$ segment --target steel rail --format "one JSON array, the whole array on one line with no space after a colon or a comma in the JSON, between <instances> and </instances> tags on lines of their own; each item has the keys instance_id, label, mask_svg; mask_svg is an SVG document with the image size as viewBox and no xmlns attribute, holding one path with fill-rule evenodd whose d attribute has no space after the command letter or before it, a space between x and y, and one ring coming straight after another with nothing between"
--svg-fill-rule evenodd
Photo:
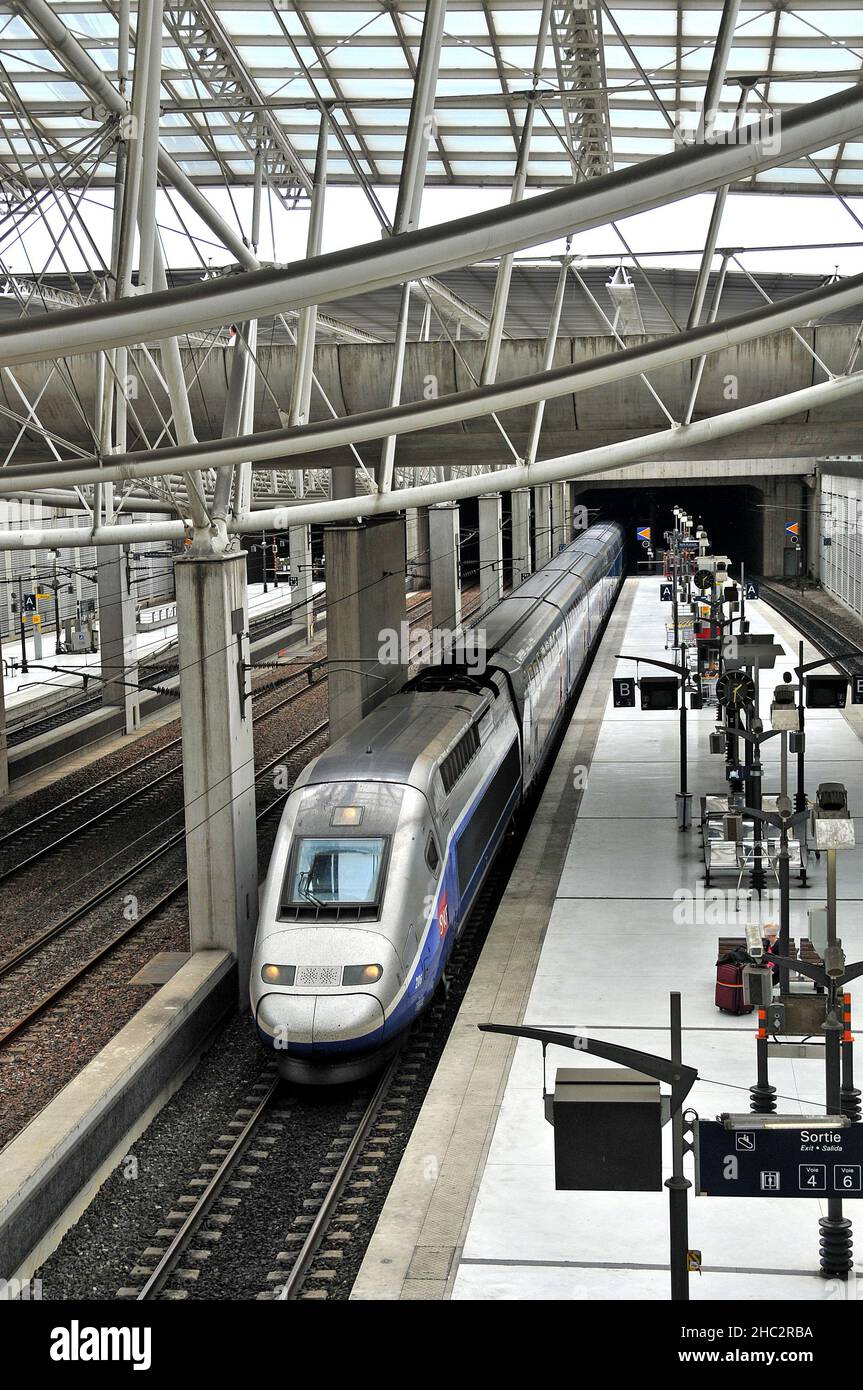
<instances>
[{"instance_id":1,"label":"steel rail","mask_svg":"<svg viewBox=\"0 0 863 1390\"><path fill-rule=\"evenodd\" d=\"M375 1089L362 1118L348 1146L287 1278L276 1296L278 1302L295 1299L346 1186L360 1151L376 1119L401 1059L398 1052L388 1064Z\"/></svg>"},{"instance_id":2,"label":"steel rail","mask_svg":"<svg viewBox=\"0 0 863 1390\"><path fill-rule=\"evenodd\" d=\"M77 966L70 975L11 1024L0 1030L0 1046L4 1046L45 1011L73 986L80 981L89 970L154 916L187 886L188 879L185 875L136 919ZM107 889L101 890L87 903L38 937L32 939L15 953L0 963L0 979L7 977L12 971L110 896L111 892L182 842L185 836L185 828L159 846L131 869L114 879ZM329 720L320 723L257 772L255 776L256 782L284 760L323 732L328 726ZM291 793L284 790L256 814L256 823L266 819Z\"/></svg>"},{"instance_id":3,"label":"steel rail","mask_svg":"<svg viewBox=\"0 0 863 1390\"><path fill-rule=\"evenodd\" d=\"M167 1279L190 1240L196 1232L230 1177L280 1086L280 1080L277 1076L271 1083L244 1126L236 1137L205 1188L137 1295L137 1301L147 1301L153 1298L163 1289Z\"/></svg>"},{"instance_id":4,"label":"steel rail","mask_svg":"<svg viewBox=\"0 0 863 1390\"><path fill-rule=\"evenodd\" d=\"M19 321L0 332L0 366L57 358L58 342L67 356L174 336L179 321L187 332L263 317L438 274L492 256L500 256L671 203L855 137L863 128L863 92L856 86L794 110L779 121L773 117L740 131L735 142L689 146L574 186L568 186L522 202L300 262L297 267L275 267L54 314L48 326Z\"/></svg>"}]
</instances>

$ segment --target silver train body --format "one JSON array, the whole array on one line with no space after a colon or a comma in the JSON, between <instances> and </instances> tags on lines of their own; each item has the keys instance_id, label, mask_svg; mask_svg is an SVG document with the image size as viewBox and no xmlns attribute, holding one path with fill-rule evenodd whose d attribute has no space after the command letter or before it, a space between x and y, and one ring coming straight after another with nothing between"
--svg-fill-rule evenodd
<instances>
[{"instance_id":1,"label":"silver train body","mask_svg":"<svg viewBox=\"0 0 863 1390\"><path fill-rule=\"evenodd\" d=\"M318 1083L347 1080L375 1069L429 1003L514 812L544 768L570 699L622 579L624 541L619 525L593 526L499 604L484 620L485 672L478 677L457 666L428 667L306 767L291 792L281 819L262 897L251 972L251 1002L259 1035L288 1079Z\"/></svg>"}]
</instances>

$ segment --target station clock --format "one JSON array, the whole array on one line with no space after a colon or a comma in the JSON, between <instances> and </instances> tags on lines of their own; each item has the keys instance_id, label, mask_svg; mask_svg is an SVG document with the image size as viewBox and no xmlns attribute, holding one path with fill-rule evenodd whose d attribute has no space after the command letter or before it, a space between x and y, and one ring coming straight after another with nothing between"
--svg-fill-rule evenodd
<instances>
[{"instance_id":1,"label":"station clock","mask_svg":"<svg viewBox=\"0 0 863 1390\"><path fill-rule=\"evenodd\" d=\"M742 709L750 706L755 703L756 693L755 683L750 676L741 671L725 672L717 681L716 688L716 696L718 703L730 709Z\"/></svg>"}]
</instances>

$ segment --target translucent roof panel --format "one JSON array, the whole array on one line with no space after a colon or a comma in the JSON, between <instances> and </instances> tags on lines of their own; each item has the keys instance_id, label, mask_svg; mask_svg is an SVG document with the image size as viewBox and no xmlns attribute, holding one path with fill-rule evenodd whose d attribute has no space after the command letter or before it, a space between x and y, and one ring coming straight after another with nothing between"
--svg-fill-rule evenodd
<instances>
[{"instance_id":1,"label":"translucent roof panel","mask_svg":"<svg viewBox=\"0 0 863 1390\"><path fill-rule=\"evenodd\" d=\"M426 175L428 183L483 187L510 184L536 64L538 114L528 167L528 185L535 188L567 183L573 176L570 147L589 177L674 151L674 129L696 129L722 14L721 0L577 0L552 5L553 27L537 59L537 35L544 0L448 0L440 58L433 140ZM338 183L398 184L426 8L420 0L394 0L386 5L340 0L206 0L184 6L165 0L160 119L165 144L193 182L250 184L255 170L247 155L261 138L272 173L302 199L311 188L320 108L326 102L337 130L330 142L329 180ZM0 0L0 56L6 84L0 91L0 134L5 152L0 174L38 186L48 178L73 181L81 173L93 188L112 186L115 126L107 122L98 164L80 165L80 138L95 136L100 109L68 52L61 52L5 0ZM770 109L780 113L857 84L863 69L863 8L858 0L794 0L788 8L771 0L741 0L717 121L719 131L731 127L744 78L756 79L747 101L747 120ZM120 87L120 0L55 0L51 7L90 61L116 87ZM764 171L739 187L751 191L863 194L860 140L820 158L827 183L804 161ZM125 94L132 95L137 2L133 0ZM345 145L357 154L356 164L344 156Z\"/></svg>"}]
</instances>

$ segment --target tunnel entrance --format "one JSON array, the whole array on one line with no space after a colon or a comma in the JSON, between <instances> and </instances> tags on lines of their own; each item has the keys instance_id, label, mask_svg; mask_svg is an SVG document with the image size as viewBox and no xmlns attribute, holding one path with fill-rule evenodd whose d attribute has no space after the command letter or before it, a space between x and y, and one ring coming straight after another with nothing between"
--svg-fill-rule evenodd
<instances>
[{"instance_id":1,"label":"tunnel entrance","mask_svg":"<svg viewBox=\"0 0 863 1390\"><path fill-rule=\"evenodd\" d=\"M762 567L764 514L764 502L760 489L742 484L694 485L674 483L663 485L588 487L576 493L576 504L587 506L590 523L618 520L625 528L627 569L634 574L638 562L646 560L646 552L636 535L638 526L651 526L654 548L662 542L663 533L673 527L673 506L679 505L707 530L712 554L728 554L735 566L743 564L749 573L761 573Z\"/></svg>"}]
</instances>

